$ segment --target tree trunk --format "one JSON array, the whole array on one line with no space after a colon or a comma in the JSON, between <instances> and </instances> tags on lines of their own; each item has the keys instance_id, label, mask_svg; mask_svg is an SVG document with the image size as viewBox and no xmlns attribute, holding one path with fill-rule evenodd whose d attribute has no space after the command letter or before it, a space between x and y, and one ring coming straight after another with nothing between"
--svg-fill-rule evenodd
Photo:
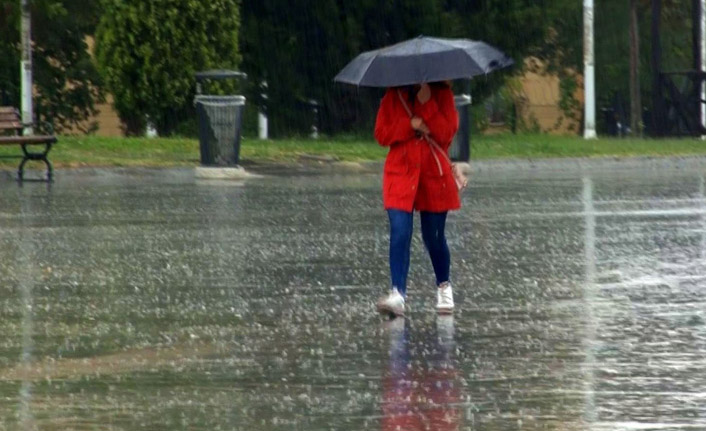
<instances>
[{"instance_id":1,"label":"tree trunk","mask_svg":"<svg viewBox=\"0 0 706 431\"><path fill-rule=\"evenodd\" d=\"M123 124L123 130L126 136L137 137L144 136L146 124L143 116L138 116L132 115L121 119Z\"/></svg>"},{"instance_id":2,"label":"tree trunk","mask_svg":"<svg viewBox=\"0 0 706 431\"><path fill-rule=\"evenodd\" d=\"M638 0L630 0L630 29L629 33L630 45L630 96L631 108L630 112L631 118L631 129L633 135L642 136L642 110L639 68L640 57L639 56L639 32L638 9Z\"/></svg>"},{"instance_id":3,"label":"tree trunk","mask_svg":"<svg viewBox=\"0 0 706 431\"><path fill-rule=\"evenodd\" d=\"M703 8L704 4L704 0L693 0L692 6L693 10L692 13L693 17L692 24L692 36L693 60L694 64L693 68L695 71L704 72L704 58L703 25L704 13ZM706 124L706 115L704 103L702 102L698 104L698 117L697 122L701 127L701 134L703 137ZM703 79L694 80L695 86L694 91L694 95L697 100L703 100L706 96Z\"/></svg>"},{"instance_id":4,"label":"tree trunk","mask_svg":"<svg viewBox=\"0 0 706 431\"><path fill-rule=\"evenodd\" d=\"M662 72L661 67L661 13L662 7L661 0L652 0L652 31L651 40L652 56L651 60L652 70L652 98L653 104L652 109L653 127L652 134L655 136L663 136L665 132L663 120L663 99L661 95L661 80L660 73Z\"/></svg>"}]
</instances>

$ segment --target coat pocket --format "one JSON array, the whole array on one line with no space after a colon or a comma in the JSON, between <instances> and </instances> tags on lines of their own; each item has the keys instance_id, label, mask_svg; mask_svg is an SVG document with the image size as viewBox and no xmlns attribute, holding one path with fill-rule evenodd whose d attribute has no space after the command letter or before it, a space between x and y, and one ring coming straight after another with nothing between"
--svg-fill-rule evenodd
<instances>
[{"instance_id":1,"label":"coat pocket","mask_svg":"<svg viewBox=\"0 0 706 431\"><path fill-rule=\"evenodd\" d=\"M416 186L406 174L398 174L386 172L383 186L386 193L386 197L396 202L408 201L412 202L417 191Z\"/></svg>"},{"instance_id":2,"label":"coat pocket","mask_svg":"<svg viewBox=\"0 0 706 431\"><path fill-rule=\"evenodd\" d=\"M392 174L406 174L408 171L408 163L405 149L399 143L398 146L392 147L386 158L384 166L384 172Z\"/></svg>"}]
</instances>

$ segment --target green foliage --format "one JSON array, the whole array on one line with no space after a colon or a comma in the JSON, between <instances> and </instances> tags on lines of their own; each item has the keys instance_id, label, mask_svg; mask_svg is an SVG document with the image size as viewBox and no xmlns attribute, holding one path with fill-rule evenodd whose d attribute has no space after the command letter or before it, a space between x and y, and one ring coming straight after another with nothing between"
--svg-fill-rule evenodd
<instances>
[{"instance_id":1,"label":"green foliage","mask_svg":"<svg viewBox=\"0 0 706 431\"><path fill-rule=\"evenodd\" d=\"M96 36L96 55L101 73L107 88L114 95L115 107L131 135L140 134L144 129L147 117L154 123L160 134L168 135L173 132L179 123L193 116L193 97L195 93L195 72L214 68L236 69L240 60L238 49L239 15L239 0L212 0L207 2L196 0L103 0L102 14Z\"/></svg>"},{"instance_id":2,"label":"green foliage","mask_svg":"<svg viewBox=\"0 0 706 431\"><path fill-rule=\"evenodd\" d=\"M65 1L55 0L33 0L32 4L33 68L35 119L53 123L58 131L73 127L81 129L83 120L95 112L94 104L103 98L99 90L100 80L88 50L85 38L94 32L99 8L94 2ZM16 0L0 0L0 96L0 103L20 107L20 2Z\"/></svg>"},{"instance_id":3,"label":"green foliage","mask_svg":"<svg viewBox=\"0 0 706 431\"><path fill-rule=\"evenodd\" d=\"M267 110L273 135L280 136L306 133L314 118L304 101L314 99L322 104L320 126L327 134L371 129L381 90L357 89L332 82L334 75L360 52L381 47L423 34L433 36L471 38L489 42L513 56L521 68L522 58L543 42L562 2L526 0L484 1L472 2L465 0L364 0L343 2L334 0L291 0L285 4L279 0L244 1L243 10L242 52L244 56L243 67L250 77L249 101ZM473 80L473 97L478 102L501 86L510 73L501 72ZM267 80L267 89L260 84ZM267 99L260 97L266 91Z\"/></svg>"},{"instance_id":4,"label":"green foliage","mask_svg":"<svg viewBox=\"0 0 706 431\"><path fill-rule=\"evenodd\" d=\"M94 104L101 99L101 80L114 96L116 107L130 134L141 134L148 116L162 134L192 135L195 129L193 105L195 71L213 68L238 68L243 53L242 69L250 75L244 88L222 85L211 87L217 92L245 91L248 98L244 126L247 134L256 134L256 109L267 110L272 136L307 136L315 119L311 99L319 102L319 128L325 134L354 133L370 136L381 89L358 89L331 81L337 72L359 53L423 34L484 40L507 52L518 63L511 72L500 72L455 85L457 92L472 92L475 112L482 116L484 99L499 92L513 72L517 74L524 68L523 59L531 55L543 60L548 72L560 75L561 107L567 119L575 115L579 103L574 96L582 66L582 3L574 0L353 0L245 0L216 0L209 2L194 0L104 0L88 2L72 0L33 0L35 104L39 119L52 121L59 129L76 126L94 112ZM628 112L628 1L595 0L596 89L599 109L619 105ZM19 0L0 0L0 102L19 106ZM665 70L691 69L691 1L663 0L663 61ZM642 101L648 110L651 104L650 33L650 0L640 0L640 54ZM100 77L87 51L86 37L97 31L96 54L101 73ZM485 119L473 115L476 126L483 127ZM518 124L518 129L532 129L531 125Z\"/></svg>"},{"instance_id":5,"label":"green foliage","mask_svg":"<svg viewBox=\"0 0 706 431\"><path fill-rule=\"evenodd\" d=\"M581 118L581 103L577 100L575 96L578 89L578 82L576 74L564 74L560 79L559 85L560 93L559 106L563 114L563 117L559 118L555 127L555 129L559 129L563 121L567 119L574 122L578 122ZM573 130L578 133L580 130Z\"/></svg>"},{"instance_id":6,"label":"green foliage","mask_svg":"<svg viewBox=\"0 0 706 431\"><path fill-rule=\"evenodd\" d=\"M470 2L465 0L447 0L445 10L448 24L443 27L444 36L469 38L485 41L497 47L512 57L516 62L514 72L522 71L524 58L538 50L549 39L551 27L564 10L567 1L537 0L515 0ZM506 81L511 74L501 72L472 80L472 91L474 100L480 101L497 91Z\"/></svg>"},{"instance_id":7,"label":"green foliage","mask_svg":"<svg viewBox=\"0 0 706 431\"><path fill-rule=\"evenodd\" d=\"M595 57L597 109L608 108L625 111L626 122L629 116L629 1L595 0ZM558 13L552 17L550 38L533 53L546 62L549 72L558 73L562 81L562 109L580 105L573 97L570 89L575 79L575 73L583 71L583 27L581 2L559 1ZM662 44L664 70L681 70L690 69L692 64L691 39L691 1L664 0L662 14ZM652 89L651 52L651 1L640 0L638 12L640 44L640 80L643 106L650 110L652 101L651 94ZM599 114L599 129L603 124L603 118Z\"/></svg>"}]
</instances>

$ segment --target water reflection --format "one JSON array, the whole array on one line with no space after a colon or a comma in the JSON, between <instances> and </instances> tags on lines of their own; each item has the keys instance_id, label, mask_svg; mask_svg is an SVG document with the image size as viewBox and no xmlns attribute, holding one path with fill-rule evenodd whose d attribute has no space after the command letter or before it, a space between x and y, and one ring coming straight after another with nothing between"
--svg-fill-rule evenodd
<instances>
[{"instance_id":1,"label":"water reflection","mask_svg":"<svg viewBox=\"0 0 706 431\"><path fill-rule=\"evenodd\" d=\"M32 313L32 293L31 278L23 277L20 282L20 286L22 322L21 326L22 348L20 359L21 368L28 369L31 365L33 344L32 337L33 328ZM21 381L19 396L18 414L19 424L22 430L31 430L36 429L31 408L32 392L32 382L25 375ZM27 255L23 253L19 255L21 260L27 260ZM24 268L31 267L25 263Z\"/></svg>"},{"instance_id":2,"label":"water reflection","mask_svg":"<svg viewBox=\"0 0 706 431\"><path fill-rule=\"evenodd\" d=\"M454 316L439 316L436 321L436 331L423 343L429 354L423 361L414 361L410 351L410 326L404 318L393 319L385 323L389 344L389 358L383 384L383 408L382 431L417 430L429 430L442 431L459 430L462 425L462 417L459 405L461 401L461 388L455 364Z\"/></svg>"},{"instance_id":3,"label":"water reflection","mask_svg":"<svg viewBox=\"0 0 706 431\"><path fill-rule=\"evenodd\" d=\"M33 300L32 295L36 274L34 260L32 229L28 227L26 222L27 218L23 217L24 222L21 229L21 239L18 243L16 258L18 262L18 288L20 297L21 323L21 349L19 361L21 369L28 370L31 366L33 347ZM32 381L23 373L19 390L18 423L22 430L32 430L37 429L32 412ZM32 199L24 199L21 188L18 194L21 204L21 212L25 215L32 215Z\"/></svg>"},{"instance_id":4,"label":"water reflection","mask_svg":"<svg viewBox=\"0 0 706 431\"><path fill-rule=\"evenodd\" d=\"M699 257L702 259L706 258L706 182L704 181L704 177L703 175L699 177L699 190L698 194L699 204L699 208L701 211L701 247L699 251Z\"/></svg>"},{"instance_id":5,"label":"water reflection","mask_svg":"<svg viewBox=\"0 0 706 431\"><path fill-rule=\"evenodd\" d=\"M583 289L583 304L585 316L585 323L583 345L585 353L585 359L583 365L585 394L584 419L588 424L596 423L595 386L596 341L598 324L594 308L597 299L596 284L596 258L595 239L596 219L593 198L593 180L587 176L583 179L583 189L582 200L584 208L585 237L584 244L585 270L585 281Z\"/></svg>"}]
</instances>

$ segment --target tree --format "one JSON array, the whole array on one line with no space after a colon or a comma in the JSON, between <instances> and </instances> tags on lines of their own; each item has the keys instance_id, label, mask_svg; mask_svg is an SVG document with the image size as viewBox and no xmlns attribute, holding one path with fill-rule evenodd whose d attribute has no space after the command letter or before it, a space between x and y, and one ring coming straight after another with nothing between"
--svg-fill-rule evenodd
<instances>
[{"instance_id":1,"label":"tree","mask_svg":"<svg viewBox=\"0 0 706 431\"><path fill-rule=\"evenodd\" d=\"M630 104L626 102L630 93L630 40L631 2L608 0L595 0L595 52L597 107L613 113L623 122L630 122ZM580 2L568 2L561 0L563 11L555 15L550 26L553 35L534 53L547 62L551 72L557 72L563 81L575 81L575 72L582 73L582 38ZM663 51L662 65L665 70L683 70L692 67L691 34L691 3L678 0L662 0L661 18L663 31L661 44ZM639 52L635 65L640 74L639 85L640 99L648 102L645 107L652 110L652 76L650 64L651 54L646 49ZM637 43L643 47L652 45L650 38L650 13L640 13L650 11L651 0L639 0L634 4L637 18ZM599 128L606 129L606 118L599 117ZM635 113L634 118L642 118L642 111ZM575 101L563 100L572 107ZM565 93L568 100L573 97L571 93ZM631 111L640 110L637 104Z\"/></svg>"},{"instance_id":2,"label":"tree","mask_svg":"<svg viewBox=\"0 0 706 431\"><path fill-rule=\"evenodd\" d=\"M147 119L154 123L159 133L166 135L172 133L180 121L193 116L192 102L195 91L195 75L197 71L215 68L236 68L240 60L238 45L238 33L240 24L239 9L240 0L212 0L207 2L196 0L103 0L103 11L96 35L96 55L100 71L108 90L113 94L115 107L129 135L141 134L145 128Z\"/></svg>"},{"instance_id":3,"label":"tree","mask_svg":"<svg viewBox=\"0 0 706 431\"><path fill-rule=\"evenodd\" d=\"M546 39L550 25L566 0L560 2L548 0L506 0L501 2L457 0L363 0L352 1L320 0L291 0L287 3L277 0L246 1L243 5L242 51L244 56L243 68L251 78L250 100L267 110L271 120L271 129L276 134L305 133L312 121L302 101L313 98L321 102L321 126L327 134L346 131L369 130L381 91L353 88L332 82L335 73L360 52L381 47L423 34L432 36L474 38L491 43L514 57L521 69L524 56ZM510 74L504 72L474 80L474 97L481 98L495 91ZM267 101L259 97L263 90L258 84L267 80Z\"/></svg>"},{"instance_id":4,"label":"tree","mask_svg":"<svg viewBox=\"0 0 706 431\"><path fill-rule=\"evenodd\" d=\"M94 32L97 19L97 8L94 2L47 0L33 0L32 5L33 71L35 98L35 119L51 122L58 131L74 128L89 132L83 123L86 118L95 113L94 103L101 100L100 79L89 53L85 38ZM14 0L0 0L0 50L3 54L0 58L0 102L19 107L20 81L19 73L20 55L20 18L19 2Z\"/></svg>"}]
</instances>

